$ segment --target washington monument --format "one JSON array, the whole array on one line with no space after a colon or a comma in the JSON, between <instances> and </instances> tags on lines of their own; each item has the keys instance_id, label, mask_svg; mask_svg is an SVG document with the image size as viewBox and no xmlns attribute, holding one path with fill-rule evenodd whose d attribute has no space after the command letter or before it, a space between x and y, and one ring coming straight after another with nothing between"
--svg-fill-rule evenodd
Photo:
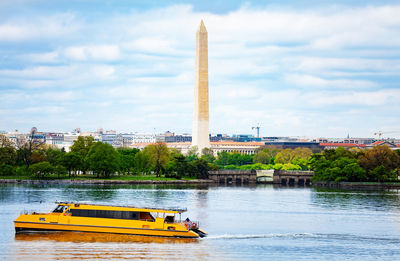
<instances>
[{"instance_id":1,"label":"washington monument","mask_svg":"<svg viewBox=\"0 0 400 261\"><path fill-rule=\"evenodd\" d=\"M197 146L200 154L205 147L210 148L209 133L209 102L208 79L208 34L202 19L196 34L196 49L195 72L194 101L192 140L192 146Z\"/></svg>"}]
</instances>

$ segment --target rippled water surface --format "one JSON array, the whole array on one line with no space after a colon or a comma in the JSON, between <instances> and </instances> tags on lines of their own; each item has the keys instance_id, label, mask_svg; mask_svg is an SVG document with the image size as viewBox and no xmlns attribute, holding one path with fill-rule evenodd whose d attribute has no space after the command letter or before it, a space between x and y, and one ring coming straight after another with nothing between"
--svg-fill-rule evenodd
<instances>
[{"instance_id":1,"label":"rippled water surface","mask_svg":"<svg viewBox=\"0 0 400 261\"><path fill-rule=\"evenodd\" d=\"M312 260L400 260L400 191L362 192L320 190L311 188L276 188L266 185L253 187L127 186L64 186L0 185L0 259L13 260L139 259L150 260ZM48 211L52 209L56 200L67 201L80 201L105 204L120 204L159 207L185 207L189 209L182 218L188 216L193 220L199 220L201 228L209 233L208 237L201 239L176 239L88 233L63 232L15 235L12 221L24 210Z\"/></svg>"}]
</instances>

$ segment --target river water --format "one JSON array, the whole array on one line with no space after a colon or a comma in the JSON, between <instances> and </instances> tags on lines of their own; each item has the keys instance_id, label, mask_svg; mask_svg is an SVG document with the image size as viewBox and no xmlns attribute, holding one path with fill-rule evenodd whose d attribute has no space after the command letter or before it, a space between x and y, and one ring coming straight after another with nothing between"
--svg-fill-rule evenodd
<instances>
[{"instance_id":1,"label":"river water","mask_svg":"<svg viewBox=\"0 0 400 261\"><path fill-rule=\"evenodd\" d=\"M313 188L275 188L270 185L260 185L253 187L207 187L185 186L122 185L102 186L89 185L85 186L50 185L0 185L0 259L11 260L71 260L132 259L155 260L332 260L400 260L400 192L396 190L367 192L355 191L321 190ZM189 209L181 218L189 217L193 220L199 220L201 228L209 233L208 237L201 239L175 239L102 234L65 232L32 234L15 234L13 220L24 210L48 211L55 207L55 200L64 201L83 201L92 203L162 207L180 207Z\"/></svg>"}]
</instances>

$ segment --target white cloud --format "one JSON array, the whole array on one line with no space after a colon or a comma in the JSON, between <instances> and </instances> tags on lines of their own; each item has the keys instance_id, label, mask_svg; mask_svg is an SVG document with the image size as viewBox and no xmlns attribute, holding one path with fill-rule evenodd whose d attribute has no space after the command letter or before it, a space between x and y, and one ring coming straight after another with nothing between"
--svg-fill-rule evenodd
<instances>
[{"instance_id":1,"label":"white cloud","mask_svg":"<svg viewBox=\"0 0 400 261\"><path fill-rule=\"evenodd\" d=\"M293 74L289 75L286 75L285 79L289 82L300 86L313 87L326 87L338 89L347 88L345 89L354 88L370 88L375 87L378 85L371 81L360 80L340 79L325 79L310 75L306 75Z\"/></svg>"},{"instance_id":2,"label":"white cloud","mask_svg":"<svg viewBox=\"0 0 400 261\"><path fill-rule=\"evenodd\" d=\"M378 119L376 124L389 125L396 116L389 108L399 108L400 36L400 5L355 8L343 7L303 10L243 7L225 14L198 12L187 4L121 14L112 12L98 19L87 19L85 13L44 15L23 19L17 17L0 24L0 41L32 43L32 48L25 51L14 49L20 59L13 60L12 54L5 56L5 62L0 71L2 79L0 87L9 90L17 87L21 97L31 97L25 108L36 108L40 100L46 107L60 106L66 109L57 111L67 119L74 110L80 110L80 117L64 121L69 124L98 127L114 124L114 128L153 130L153 128L190 131L194 74L195 30L203 17L209 33L209 72L212 127L214 132L251 132L250 127L260 121L267 134L307 134L311 126L313 133L334 133L350 127L362 133L373 111ZM0 92L0 98L8 99L7 107L17 107L24 98L19 99ZM345 112L358 116L356 120L347 120ZM33 88L42 95L42 99L31 94ZM331 122L338 126L328 128ZM3 123L0 128L9 128Z\"/></svg>"},{"instance_id":3,"label":"white cloud","mask_svg":"<svg viewBox=\"0 0 400 261\"><path fill-rule=\"evenodd\" d=\"M32 63L55 63L59 62L59 53L56 51L50 51L52 52L38 53L34 53L21 56L21 60L28 61Z\"/></svg>"},{"instance_id":4,"label":"white cloud","mask_svg":"<svg viewBox=\"0 0 400 261\"><path fill-rule=\"evenodd\" d=\"M110 61L117 60L120 55L120 51L118 46L114 45L92 45L88 46L75 46L67 47L64 52L65 56L70 59L79 61L94 60Z\"/></svg>"},{"instance_id":5,"label":"white cloud","mask_svg":"<svg viewBox=\"0 0 400 261\"><path fill-rule=\"evenodd\" d=\"M356 71L365 71L369 72L373 71L398 72L400 71L400 59L391 59L383 60L379 59L345 58L335 58L313 57L304 57L299 59L299 64L297 69L303 71L309 71L317 72L329 70L338 70L343 71L347 70Z\"/></svg>"},{"instance_id":6,"label":"white cloud","mask_svg":"<svg viewBox=\"0 0 400 261\"><path fill-rule=\"evenodd\" d=\"M391 90L386 90L363 92L347 92L335 94L336 93L317 93L307 94L306 96L311 104L320 105L351 105L355 106L359 105L368 106L382 106L387 105L389 106L395 104L399 105L398 101L400 100L400 89L393 89Z\"/></svg>"},{"instance_id":7,"label":"white cloud","mask_svg":"<svg viewBox=\"0 0 400 261\"><path fill-rule=\"evenodd\" d=\"M11 41L11 42L18 41L34 41L52 38L64 37L69 36L80 29L80 24L76 20L75 16L69 13L62 13L57 15L45 16L23 17L15 17L0 25L0 42Z\"/></svg>"}]
</instances>

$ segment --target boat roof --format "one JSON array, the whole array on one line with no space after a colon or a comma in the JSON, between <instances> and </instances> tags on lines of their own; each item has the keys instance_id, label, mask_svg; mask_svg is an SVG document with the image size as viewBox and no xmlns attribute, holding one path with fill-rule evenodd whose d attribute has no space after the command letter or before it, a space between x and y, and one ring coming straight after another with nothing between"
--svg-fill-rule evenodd
<instances>
[{"instance_id":1,"label":"boat roof","mask_svg":"<svg viewBox=\"0 0 400 261\"><path fill-rule=\"evenodd\" d=\"M78 205L97 206L104 207L123 208L129 208L141 211L155 212L170 213L182 213L187 211L187 209L185 208L164 208L144 207L137 206L121 205L112 205L98 204L79 202L67 202L57 201L54 203L62 205Z\"/></svg>"}]
</instances>

